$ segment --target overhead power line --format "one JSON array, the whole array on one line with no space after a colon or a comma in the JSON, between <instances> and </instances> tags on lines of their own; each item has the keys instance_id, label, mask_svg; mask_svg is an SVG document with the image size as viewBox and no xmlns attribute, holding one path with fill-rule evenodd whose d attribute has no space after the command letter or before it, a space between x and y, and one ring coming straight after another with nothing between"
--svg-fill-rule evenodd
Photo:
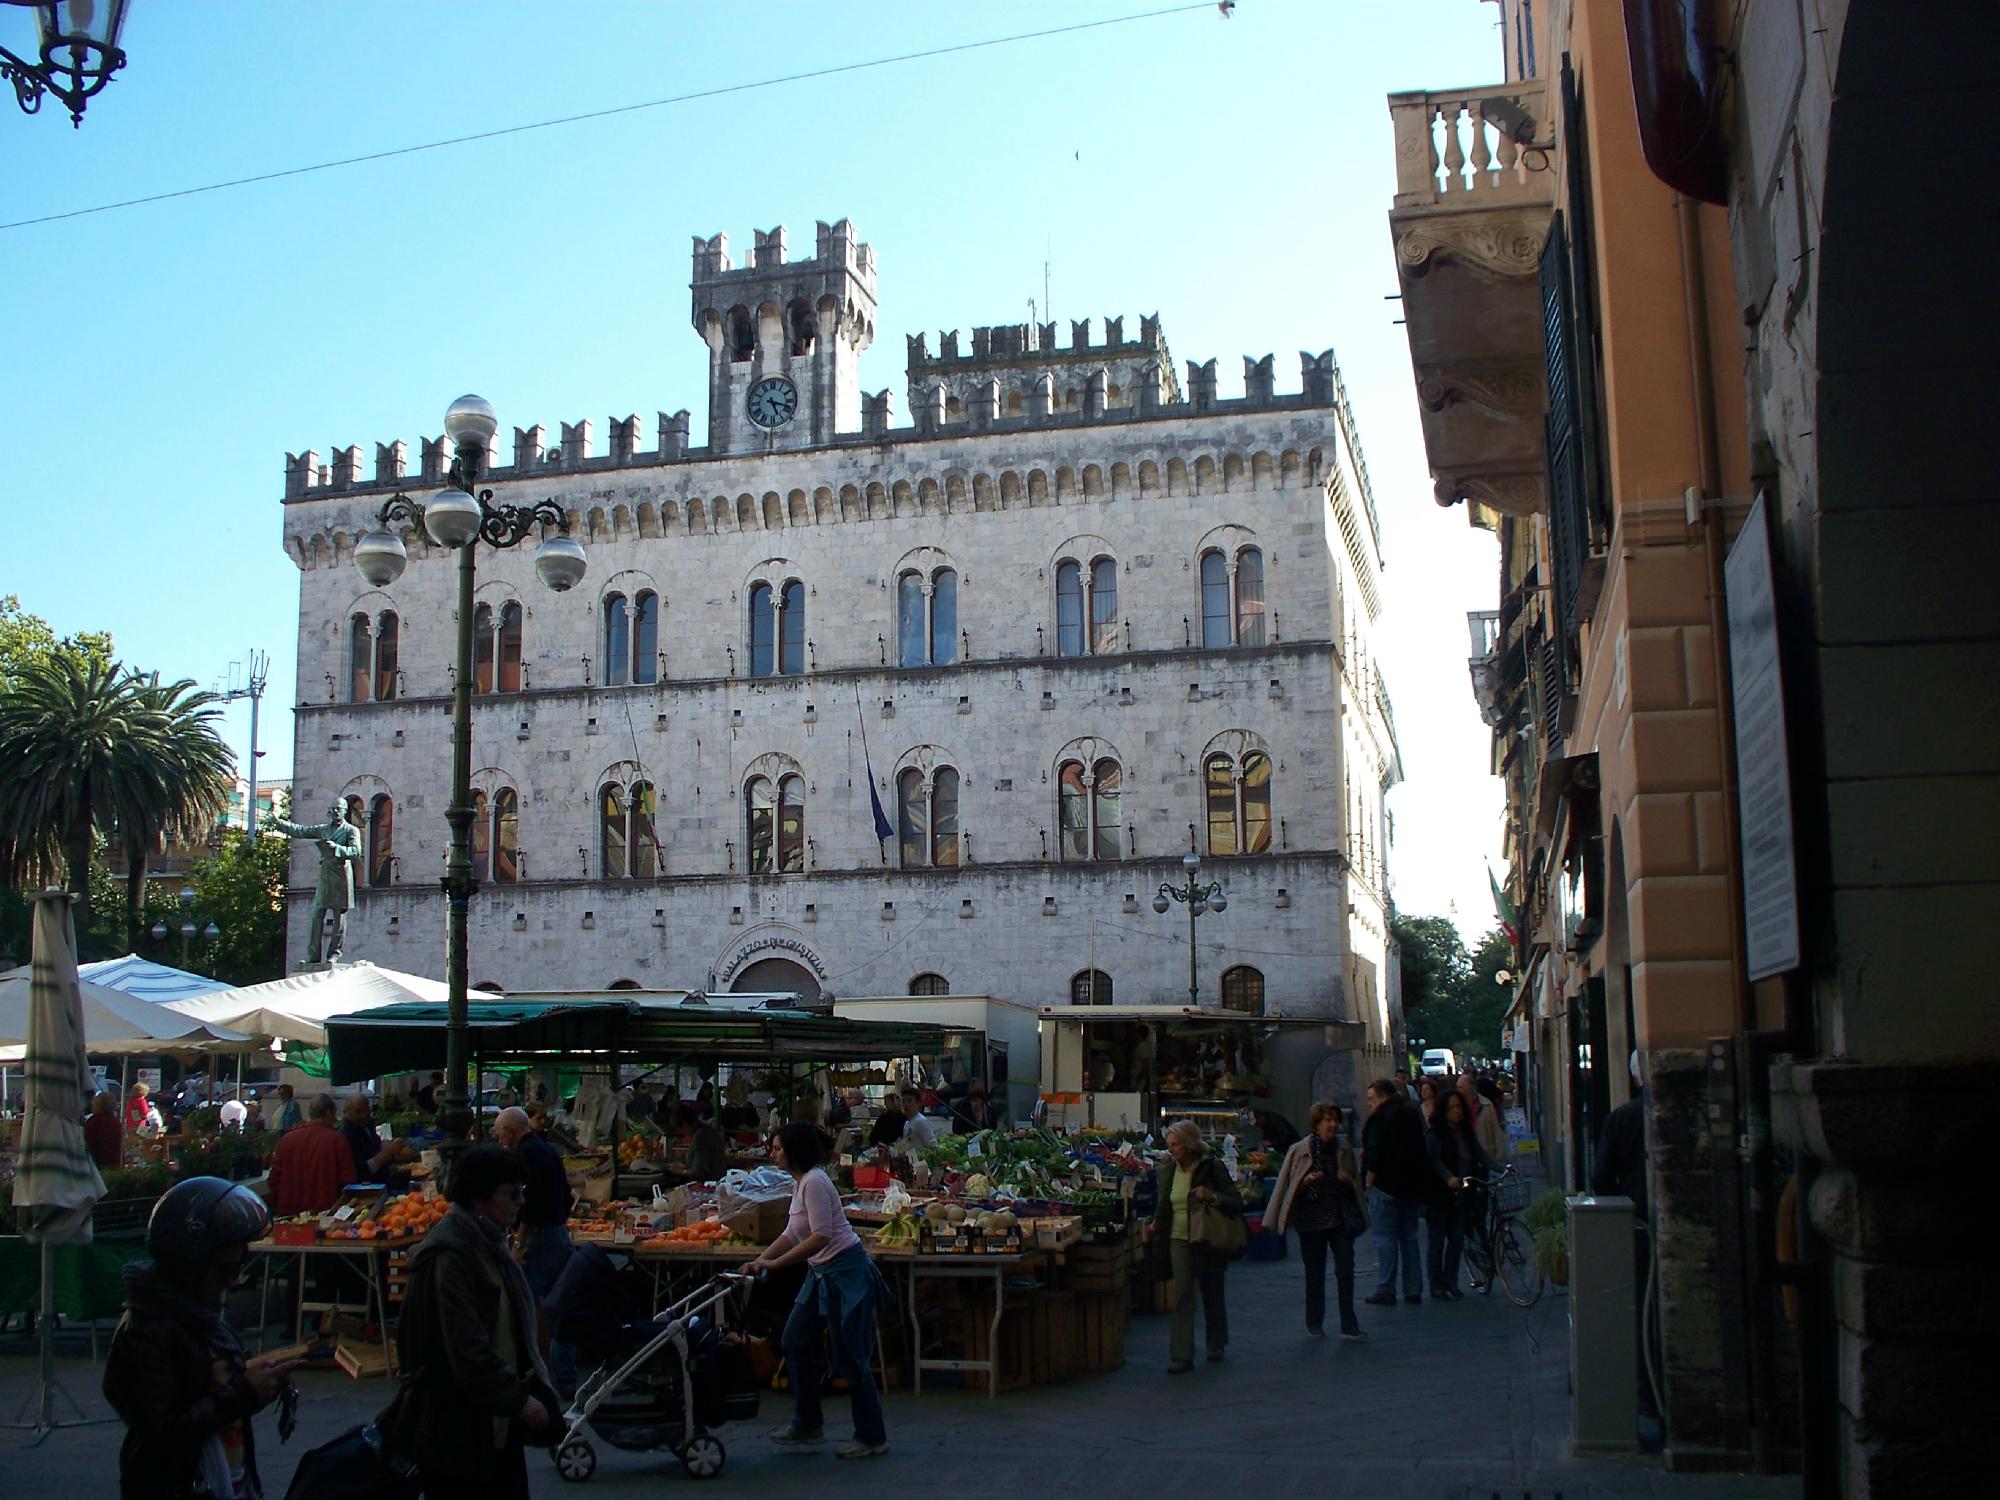
<instances>
[{"instance_id":1,"label":"overhead power line","mask_svg":"<svg viewBox=\"0 0 2000 1500\"><path fill-rule=\"evenodd\" d=\"M1214 10L1213 0L1199 0L1193 3L939 47L701 90L659 99L601 109L450 138L95 205L0 224L0 230L13 230L354 166L510 136L802 82L1187 13Z\"/></svg>"}]
</instances>

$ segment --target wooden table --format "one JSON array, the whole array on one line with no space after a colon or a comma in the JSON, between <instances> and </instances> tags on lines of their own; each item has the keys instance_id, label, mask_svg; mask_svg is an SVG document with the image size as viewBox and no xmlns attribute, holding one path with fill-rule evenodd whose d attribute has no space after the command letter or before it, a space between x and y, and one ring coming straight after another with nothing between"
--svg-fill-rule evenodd
<instances>
[{"instance_id":1,"label":"wooden table","mask_svg":"<svg viewBox=\"0 0 2000 1500\"><path fill-rule=\"evenodd\" d=\"M906 1268L906 1302L912 1333L913 1390L921 1397L923 1371L981 1371L987 1375L989 1399L998 1395L1000 1379L1000 1354L999 1333L1005 1308L1004 1285L1007 1271L1044 1263L1045 1255L1040 1250L1025 1250L1008 1253L985 1253L889 1255L875 1257L880 1265L902 1262ZM921 1279L948 1280L973 1280L991 1277L994 1295L994 1310L989 1333L988 1360L923 1359L921 1327L918 1316L917 1287Z\"/></svg>"},{"instance_id":2,"label":"wooden table","mask_svg":"<svg viewBox=\"0 0 2000 1500\"><path fill-rule=\"evenodd\" d=\"M251 1243L250 1252L263 1258L257 1352L262 1352L267 1321L269 1284L277 1257L290 1255L298 1257L298 1282L295 1293L293 1342L302 1341L303 1314L307 1311L355 1311L356 1304L339 1302L309 1302L305 1299L304 1270L309 1257L333 1257L359 1263L367 1299L358 1309L380 1329L386 1356L384 1374L392 1379L397 1374L395 1343L389 1332L383 1260L389 1250L403 1248L421 1242L414 1238L394 1240L324 1240L300 1244L279 1244L267 1239Z\"/></svg>"}]
</instances>

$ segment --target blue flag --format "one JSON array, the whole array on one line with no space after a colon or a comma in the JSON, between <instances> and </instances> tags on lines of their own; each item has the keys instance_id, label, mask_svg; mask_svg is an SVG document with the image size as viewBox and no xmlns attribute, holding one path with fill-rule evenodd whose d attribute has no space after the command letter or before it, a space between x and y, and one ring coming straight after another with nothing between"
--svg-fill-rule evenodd
<instances>
[{"instance_id":1,"label":"blue flag","mask_svg":"<svg viewBox=\"0 0 2000 1500\"><path fill-rule=\"evenodd\" d=\"M892 839L895 835L894 826L887 816L876 788L866 740L865 721L862 714L857 685L855 691L858 723L864 748L864 766L872 808L875 835L879 843Z\"/></svg>"}]
</instances>

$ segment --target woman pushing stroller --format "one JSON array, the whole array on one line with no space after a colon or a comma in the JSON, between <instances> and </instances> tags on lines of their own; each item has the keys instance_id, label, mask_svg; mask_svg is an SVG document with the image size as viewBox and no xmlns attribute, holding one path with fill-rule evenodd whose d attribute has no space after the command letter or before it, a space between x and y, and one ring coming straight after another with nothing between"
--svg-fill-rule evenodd
<instances>
[{"instance_id":1,"label":"woman pushing stroller","mask_svg":"<svg viewBox=\"0 0 2000 1500\"><path fill-rule=\"evenodd\" d=\"M881 1401L870 1371L878 1299L887 1295L886 1285L843 1212L837 1187L821 1167L826 1139L815 1125L795 1121L778 1132L779 1159L795 1180L786 1230L747 1268L759 1275L804 1261L808 1275L784 1328L782 1343L796 1404L792 1421L771 1433L772 1441L793 1446L823 1443L821 1338L829 1334L834 1367L845 1378L852 1398L855 1440L835 1451L839 1459L880 1457L889 1451Z\"/></svg>"}]
</instances>

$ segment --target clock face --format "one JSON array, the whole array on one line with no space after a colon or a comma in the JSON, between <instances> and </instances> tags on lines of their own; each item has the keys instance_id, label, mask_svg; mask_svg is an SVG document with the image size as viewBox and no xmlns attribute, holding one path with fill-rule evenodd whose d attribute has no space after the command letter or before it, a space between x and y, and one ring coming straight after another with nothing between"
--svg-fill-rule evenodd
<instances>
[{"instance_id":1,"label":"clock face","mask_svg":"<svg viewBox=\"0 0 2000 1500\"><path fill-rule=\"evenodd\" d=\"M795 415L798 407L798 392L792 381L785 377L775 376L759 380L747 393L747 414L752 422L765 429L777 429L789 423Z\"/></svg>"}]
</instances>

